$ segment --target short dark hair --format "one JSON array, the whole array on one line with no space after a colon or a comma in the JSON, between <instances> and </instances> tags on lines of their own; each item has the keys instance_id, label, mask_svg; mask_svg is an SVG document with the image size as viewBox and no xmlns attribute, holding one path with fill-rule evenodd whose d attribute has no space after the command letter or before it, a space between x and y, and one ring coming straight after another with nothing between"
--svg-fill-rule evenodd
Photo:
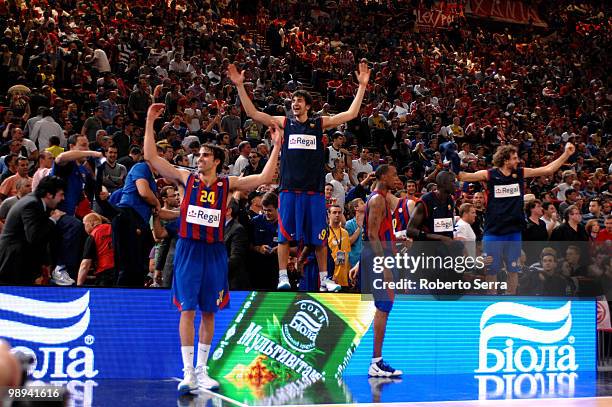
<instances>
[{"instance_id":1,"label":"short dark hair","mask_svg":"<svg viewBox=\"0 0 612 407\"><path fill-rule=\"evenodd\" d=\"M251 144L247 141L243 141L239 144L238 149L239 150L237 151L242 152L243 149L248 145L250 145Z\"/></svg>"},{"instance_id":2,"label":"short dark hair","mask_svg":"<svg viewBox=\"0 0 612 407\"><path fill-rule=\"evenodd\" d=\"M544 210L548 210L549 206L551 205L555 206L553 205L555 204L549 201L545 202L543 202L542 206Z\"/></svg>"},{"instance_id":3,"label":"short dark hair","mask_svg":"<svg viewBox=\"0 0 612 407\"><path fill-rule=\"evenodd\" d=\"M142 154L142 149L138 146L132 146L129 151L129 154Z\"/></svg>"},{"instance_id":4,"label":"short dark hair","mask_svg":"<svg viewBox=\"0 0 612 407\"><path fill-rule=\"evenodd\" d=\"M275 208L275 209L278 208L278 196L273 192L268 192L263 195L262 202L261 201L262 206L271 206Z\"/></svg>"},{"instance_id":5,"label":"short dark hair","mask_svg":"<svg viewBox=\"0 0 612 407\"><path fill-rule=\"evenodd\" d=\"M58 146L60 145L60 141L59 137L54 135L49 138L49 144L54 146Z\"/></svg>"},{"instance_id":6,"label":"short dark hair","mask_svg":"<svg viewBox=\"0 0 612 407\"><path fill-rule=\"evenodd\" d=\"M213 154L213 159L215 160L219 160L219 164L217 165L216 172L221 174L223 167L226 158L224 149L216 145L209 143L207 143L200 146L201 149L206 149L210 150Z\"/></svg>"},{"instance_id":7,"label":"short dark hair","mask_svg":"<svg viewBox=\"0 0 612 407\"><path fill-rule=\"evenodd\" d=\"M531 214L531 210L537 206L539 203L541 206L542 202L538 199L534 199L536 200L529 201L525 203L524 210L527 217L529 217Z\"/></svg>"},{"instance_id":8,"label":"short dark hair","mask_svg":"<svg viewBox=\"0 0 612 407\"><path fill-rule=\"evenodd\" d=\"M49 193L54 197L59 190L65 191L66 187L66 183L62 178L55 176L46 176L40 180L36 188L34 193L37 198L43 198Z\"/></svg>"},{"instance_id":9,"label":"short dark hair","mask_svg":"<svg viewBox=\"0 0 612 407\"><path fill-rule=\"evenodd\" d=\"M577 191L573 188L569 188L565 191L565 195L564 193L566 200L569 196L569 195Z\"/></svg>"},{"instance_id":10,"label":"short dark hair","mask_svg":"<svg viewBox=\"0 0 612 407\"><path fill-rule=\"evenodd\" d=\"M292 95L292 99L298 97L302 97L305 101L306 105L312 106L313 102L313 101L312 97L308 91L300 89L301 90L296 90Z\"/></svg>"},{"instance_id":11,"label":"short dark hair","mask_svg":"<svg viewBox=\"0 0 612 407\"><path fill-rule=\"evenodd\" d=\"M331 212L331 209L334 208L339 208L342 212L342 207L338 204L333 204L328 207L328 212Z\"/></svg>"},{"instance_id":12,"label":"short dark hair","mask_svg":"<svg viewBox=\"0 0 612 407\"><path fill-rule=\"evenodd\" d=\"M382 164L376 169L375 174L376 179L379 180L389 171L390 167L388 164Z\"/></svg>"},{"instance_id":13,"label":"short dark hair","mask_svg":"<svg viewBox=\"0 0 612 407\"><path fill-rule=\"evenodd\" d=\"M164 186L160 191L160 197L163 198L167 198L168 196L168 192L170 189L175 190L177 188L171 185L166 185L168 186Z\"/></svg>"}]
</instances>

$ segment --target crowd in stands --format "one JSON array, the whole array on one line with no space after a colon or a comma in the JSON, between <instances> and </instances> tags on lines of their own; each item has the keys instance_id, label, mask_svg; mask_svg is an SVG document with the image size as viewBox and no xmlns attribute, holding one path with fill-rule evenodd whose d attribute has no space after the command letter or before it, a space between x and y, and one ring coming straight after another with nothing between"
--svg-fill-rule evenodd
<instances>
[{"instance_id":1,"label":"crowd in stands","mask_svg":"<svg viewBox=\"0 0 612 407\"><path fill-rule=\"evenodd\" d=\"M359 62L366 59L372 72L359 118L328 132L326 199L329 205L329 263L335 265L334 280L348 291L357 289L347 275L359 259L365 202L374 180L372 172L383 163L396 165L402 182L394 193L414 199L435 188L435 176L444 169L472 171L490 168L496 147L510 144L518 149L522 166L539 167L559 157L567 141L576 144L576 152L557 174L532 180L526 187L524 241L566 241L564 247L526 246L519 294L580 294L581 281L599 280L599 291L612 293L612 126L609 69L611 14L604 2L555 1L539 3L538 9L549 28L517 27L459 18L448 29L424 30L416 25L412 10L435 2L405 1L380 2L247 0L150 2L146 1L0 1L0 229L11 216L11 207L40 186L61 185L65 197L52 212L54 230L31 248L37 270L20 275L3 273L0 258L0 284L36 284L169 287L172 281L172 260L177 232L176 214L181 202L178 188L159 178L143 160L142 144L147 108L154 102L166 103L165 118L156 124L158 154L177 166L195 168L202 143L216 143L226 151L223 174L240 176L260 173L272 149L269 130L246 116L226 71L231 62L246 71L246 89L258 109L273 115L291 115L291 92L307 88L313 96L312 114L331 115L349 107L357 87L354 72ZM233 197L225 227L231 289L277 289L278 192L275 184ZM482 183L461 183L454 197L458 209L456 236L466 240L481 241L486 192ZM296 247L291 264L292 285L296 287L303 262ZM11 245L11 237L2 232L0 244ZM337 252L348 253L348 262L338 260ZM590 250L574 242L594 242Z\"/></svg>"}]
</instances>

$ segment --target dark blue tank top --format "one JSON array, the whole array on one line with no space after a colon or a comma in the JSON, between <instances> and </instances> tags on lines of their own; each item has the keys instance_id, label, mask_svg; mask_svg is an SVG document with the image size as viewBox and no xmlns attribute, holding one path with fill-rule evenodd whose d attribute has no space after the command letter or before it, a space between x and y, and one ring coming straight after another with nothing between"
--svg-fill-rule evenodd
<instances>
[{"instance_id":1,"label":"dark blue tank top","mask_svg":"<svg viewBox=\"0 0 612 407\"><path fill-rule=\"evenodd\" d=\"M451 196L449 196L446 202L440 202L436 193L430 192L423 195L420 200L424 204L425 214L425 220L423 226L423 230L428 233L437 234L453 238L454 226L454 202Z\"/></svg>"},{"instance_id":2,"label":"dark blue tank top","mask_svg":"<svg viewBox=\"0 0 612 407\"><path fill-rule=\"evenodd\" d=\"M487 193L484 234L503 235L522 231L525 219L523 210L524 194L524 169L519 167L508 176L504 175L499 168L488 169Z\"/></svg>"},{"instance_id":3,"label":"dark blue tank top","mask_svg":"<svg viewBox=\"0 0 612 407\"><path fill-rule=\"evenodd\" d=\"M294 118L287 118L285 122L283 143L281 151L280 168L280 190L315 192L323 193L325 185L325 151L327 140L322 131L322 121L321 117L310 118L302 124Z\"/></svg>"}]
</instances>

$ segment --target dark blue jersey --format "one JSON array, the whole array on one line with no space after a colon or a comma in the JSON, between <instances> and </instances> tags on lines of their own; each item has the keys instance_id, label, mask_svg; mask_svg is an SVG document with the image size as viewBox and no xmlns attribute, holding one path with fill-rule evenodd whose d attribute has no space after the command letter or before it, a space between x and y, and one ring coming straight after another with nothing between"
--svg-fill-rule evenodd
<instances>
[{"instance_id":1,"label":"dark blue jersey","mask_svg":"<svg viewBox=\"0 0 612 407\"><path fill-rule=\"evenodd\" d=\"M484 234L503 235L522 231L525 219L523 210L524 194L524 169L519 167L508 176L504 175L499 168L488 169L486 209L484 229Z\"/></svg>"},{"instance_id":2,"label":"dark blue jersey","mask_svg":"<svg viewBox=\"0 0 612 407\"><path fill-rule=\"evenodd\" d=\"M305 123L301 123L294 118L287 118L285 122L283 143L281 152L280 175L280 189L289 191L324 192L325 182L325 151L327 140L322 131L322 121L320 117L306 119Z\"/></svg>"},{"instance_id":3,"label":"dark blue jersey","mask_svg":"<svg viewBox=\"0 0 612 407\"><path fill-rule=\"evenodd\" d=\"M425 217L423 225L423 230L428 233L437 234L453 238L454 226L454 201L450 195L444 203L440 201L437 193L433 192L430 192L423 195L420 200L424 205Z\"/></svg>"}]
</instances>

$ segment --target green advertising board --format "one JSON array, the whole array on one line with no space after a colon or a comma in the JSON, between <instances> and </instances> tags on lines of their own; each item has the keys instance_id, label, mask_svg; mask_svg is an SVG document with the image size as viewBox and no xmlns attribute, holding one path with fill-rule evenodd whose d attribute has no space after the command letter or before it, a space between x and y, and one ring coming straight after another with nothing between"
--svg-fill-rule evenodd
<instances>
[{"instance_id":1,"label":"green advertising board","mask_svg":"<svg viewBox=\"0 0 612 407\"><path fill-rule=\"evenodd\" d=\"M211 376L220 379L224 394L231 398L245 402L260 401L268 397L283 398L279 390L286 389L296 392L310 387L325 386L327 390L336 389L341 392L341 376L359 342L370 326L374 313L373 303L356 294L337 295L296 293L279 293L251 292L236 314L212 355L212 360L209 364Z\"/></svg>"}]
</instances>

